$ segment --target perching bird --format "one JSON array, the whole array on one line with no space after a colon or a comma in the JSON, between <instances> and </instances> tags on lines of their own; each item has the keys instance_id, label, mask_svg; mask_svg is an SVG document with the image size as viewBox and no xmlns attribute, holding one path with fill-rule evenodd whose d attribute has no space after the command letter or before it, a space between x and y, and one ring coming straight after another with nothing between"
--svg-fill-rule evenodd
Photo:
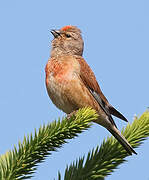
<instances>
[{"instance_id":1,"label":"perching bird","mask_svg":"<svg viewBox=\"0 0 149 180\"><path fill-rule=\"evenodd\" d=\"M124 136L122 136L120 132L117 128L112 116L113 115L127 122L127 119L110 104L102 92L97 81L95 76L93 72L82 56L83 52L84 43L82 38L80 29L75 26L66 26L58 30L52 30L51 32L55 38L52 41L51 56L47 64L45 69L46 73L46 85L49 96L54 104L60 109L66 113L69 114L81 108L86 107L91 107L96 110L99 116L95 122L100 125L106 128L120 143L130 155L133 153L137 154L133 149Z\"/></svg>"}]
</instances>

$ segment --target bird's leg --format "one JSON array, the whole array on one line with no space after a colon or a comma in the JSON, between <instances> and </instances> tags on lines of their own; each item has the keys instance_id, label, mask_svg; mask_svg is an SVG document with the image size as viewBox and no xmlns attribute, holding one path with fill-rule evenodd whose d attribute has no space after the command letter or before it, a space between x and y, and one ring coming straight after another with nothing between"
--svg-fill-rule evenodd
<instances>
[{"instance_id":1,"label":"bird's leg","mask_svg":"<svg viewBox=\"0 0 149 180\"><path fill-rule=\"evenodd\" d=\"M68 114L67 113L67 118L68 120L73 116L76 114L77 110L72 112Z\"/></svg>"}]
</instances>

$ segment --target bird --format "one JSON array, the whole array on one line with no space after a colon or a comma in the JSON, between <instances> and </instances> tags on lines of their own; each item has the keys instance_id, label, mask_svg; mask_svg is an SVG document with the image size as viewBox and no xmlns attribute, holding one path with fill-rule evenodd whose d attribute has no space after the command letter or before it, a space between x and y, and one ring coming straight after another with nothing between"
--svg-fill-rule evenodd
<instances>
[{"instance_id":1,"label":"bird","mask_svg":"<svg viewBox=\"0 0 149 180\"><path fill-rule=\"evenodd\" d=\"M127 122L129 121L117 110L109 103L107 99L102 92L100 87L92 70L83 57L84 43L82 36L81 30L76 26L71 25L67 25L59 29L52 29L51 32L54 38L51 43L51 48L50 57L46 65L45 69L46 79L45 77L46 88L49 96L52 101L56 106L58 108L64 112L68 115L76 111L81 108L86 107L90 107L96 110L98 114L98 119L94 121L96 123L102 126L108 130L118 141L124 148L129 155L137 154L132 147L118 129L113 119L112 115Z\"/></svg>"}]
</instances>

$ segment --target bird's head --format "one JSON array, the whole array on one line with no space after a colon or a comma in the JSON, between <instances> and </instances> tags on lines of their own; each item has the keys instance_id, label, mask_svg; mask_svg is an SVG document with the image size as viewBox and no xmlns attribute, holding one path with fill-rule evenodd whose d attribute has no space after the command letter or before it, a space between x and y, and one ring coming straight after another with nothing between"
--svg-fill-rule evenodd
<instances>
[{"instance_id":1,"label":"bird's head","mask_svg":"<svg viewBox=\"0 0 149 180\"><path fill-rule=\"evenodd\" d=\"M54 39L53 38L52 43L51 56L64 55L64 54L71 55L77 55L82 56L83 52L84 43L82 38L80 29L79 29L75 26L66 26L58 30L51 30L52 35L53 33Z\"/></svg>"}]
</instances>

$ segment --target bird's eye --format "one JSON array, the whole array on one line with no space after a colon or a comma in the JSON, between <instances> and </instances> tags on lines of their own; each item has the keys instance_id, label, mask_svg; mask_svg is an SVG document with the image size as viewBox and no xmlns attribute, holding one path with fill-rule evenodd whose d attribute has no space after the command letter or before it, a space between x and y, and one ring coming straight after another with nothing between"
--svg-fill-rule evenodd
<instances>
[{"instance_id":1,"label":"bird's eye","mask_svg":"<svg viewBox=\"0 0 149 180\"><path fill-rule=\"evenodd\" d=\"M70 38L72 36L69 34L65 34L67 38Z\"/></svg>"}]
</instances>

